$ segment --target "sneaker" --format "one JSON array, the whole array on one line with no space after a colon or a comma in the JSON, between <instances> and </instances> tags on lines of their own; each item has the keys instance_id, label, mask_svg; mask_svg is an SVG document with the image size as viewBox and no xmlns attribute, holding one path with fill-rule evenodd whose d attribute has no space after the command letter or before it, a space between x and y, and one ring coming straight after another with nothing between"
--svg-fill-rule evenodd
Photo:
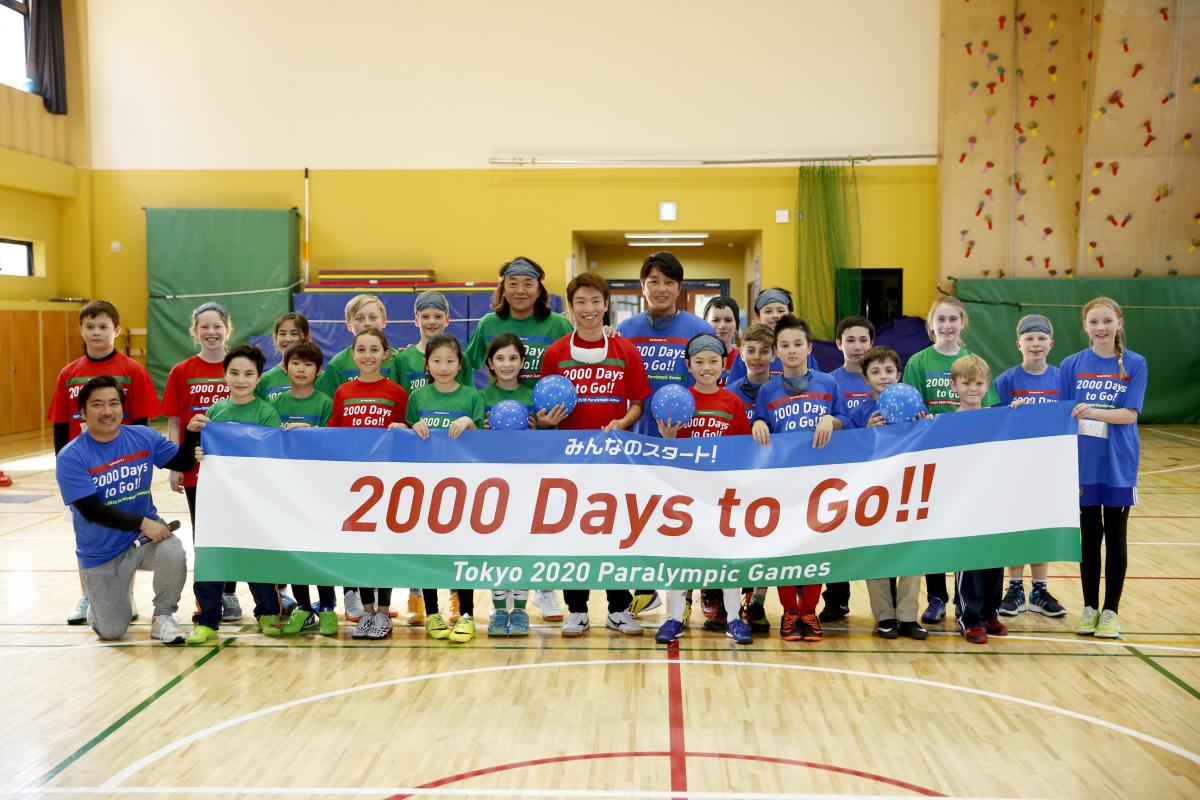
<instances>
[{"instance_id":1,"label":"sneaker","mask_svg":"<svg viewBox=\"0 0 1200 800\"><path fill-rule=\"evenodd\" d=\"M984 621L983 626L987 633L991 636L1006 636L1009 632L1006 626L1000 621L998 617L993 617L992 619Z\"/></svg>"},{"instance_id":2,"label":"sneaker","mask_svg":"<svg viewBox=\"0 0 1200 800\"><path fill-rule=\"evenodd\" d=\"M447 639L451 632L444 615L440 612L428 616L425 623L425 628L427 636L436 639Z\"/></svg>"},{"instance_id":3,"label":"sneaker","mask_svg":"<svg viewBox=\"0 0 1200 800\"><path fill-rule=\"evenodd\" d=\"M355 589L347 589L344 594L344 617L347 622L359 622L365 612L359 592Z\"/></svg>"},{"instance_id":4,"label":"sneaker","mask_svg":"<svg viewBox=\"0 0 1200 800\"><path fill-rule=\"evenodd\" d=\"M295 635L305 631L309 631L315 629L319 623L319 619L316 613L300 609L296 609L291 612L286 623L283 625L282 632L288 635Z\"/></svg>"},{"instance_id":5,"label":"sneaker","mask_svg":"<svg viewBox=\"0 0 1200 800\"><path fill-rule=\"evenodd\" d=\"M132 622L138 620L139 614L132 586L129 593L129 599L131 611L130 616L130 621Z\"/></svg>"},{"instance_id":6,"label":"sneaker","mask_svg":"<svg viewBox=\"0 0 1200 800\"><path fill-rule=\"evenodd\" d=\"M980 644L986 644L988 640L988 635L985 629L981 626L976 625L962 628L962 634L965 640L971 643Z\"/></svg>"},{"instance_id":7,"label":"sneaker","mask_svg":"<svg viewBox=\"0 0 1200 800\"><path fill-rule=\"evenodd\" d=\"M927 607L923 613L920 621L927 625L940 623L944 618L946 613L946 603L939 598L935 597L930 597Z\"/></svg>"},{"instance_id":8,"label":"sneaker","mask_svg":"<svg viewBox=\"0 0 1200 800\"><path fill-rule=\"evenodd\" d=\"M223 593L222 600L221 622L235 622L240 621L243 617L243 612L236 594L230 593Z\"/></svg>"},{"instance_id":9,"label":"sneaker","mask_svg":"<svg viewBox=\"0 0 1200 800\"><path fill-rule=\"evenodd\" d=\"M849 616L850 610L847 605L838 604L830 605L827 601L817 618L821 622L833 622Z\"/></svg>"},{"instance_id":10,"label":"sneaker","mask_svg":"<svg viewBox=\"0 0 1200 800\"><path fill-rule=\"evenodd\" d=\"M297 601L289 595L282 591L279 592L281 613L280 616L288 615L298 607Z\"/></svg>"},{"instance_id":11,"label":"sneaker","mask_svg":"<svg viewBox=\"0 0 1200 800\"><path fill-rule=\"evenodd\" d=\"M457 591L450 590L450 603L451 609L447 620L450 625L456 624L461 615L461 611L459 597Z\"/></svg>"},{"instance_id":12,"label":"sneaker","mask_svg":"<svg viewBox=\"0 0 1200 800\"><path fill-rule=\"evenodd\" d=\"M375 614L364 611L351 633L351 639L365 639L370 638L371 630L374 624Z\"/></svg>"},{"instance_id":13,"label":"sneaker","mask_svg":"<svg viewBox=\"0 0 1200 800\"><path fill-rule=\"evenodd\" d=\"M770 631L770 624L766 617L764 604L760 602L754 602L753 595L744 595L740 614L740 618L748 624L753 633L765 633Z\"/></svg>"},{"instance_id":14,"label":"sneaker","mask_svg":"<svg viewBox=\"0 0 1200 800\"><path fill-rule=\"evenodd\" d=\"M407 604L407 610L406 621L409 626L418 627L424 624L425 620L425 610L423 596L420 592L416 592L410 591Z\"/></svg>"},{"instance_id":15,"label":"sneaker","mask_svg":"<svg viewBox=\"0 0 1200 800\"><path fill-rule=\"evenodd\" d=\"M158 639L165 645L182 645L185 640L184 634L172 615L156 615L152 622L150 635L152 639Z\"/></svg>"},{"instance_id":16,"label":"sneaker","mask_svg":"<svg viewBox=\"0 0 1200 800\"><path fill-rule=\"evenodd\" d=\"M336 614L333 610L323 610L318 613L319 623L319 633L324 636L336 636L338 633L339 622Z\"/></svg>"},{"instance_id":17,"label":"sneaker","mask_svg":"<svg viewBox=\"0 0 1200 800\"><path fill-rule=\"evenodd\" d=\"M476 627L471 614L463 614L459 619L449 634L449 639L454 642L461 643L465 643L474 639L476 634Z\"/></svg>"},{"instance_id":18,"label":"sneaker","mask_svg":"<svg viewBox=\"0 0 1200 800\"><path fill-rule=\"evenodd\" d=\"M880 637L886 639L895 639L899 637L899 633L897 620L893 619L885 619L877 622L875 632Z\"/></svg>"},{"instance_id":19,"label":"sneaker","mask_svg":"<svg viewBox=\"0 0 1200 800\"><path fill-rule=\"evenodd\" d=\"M713 590L702 590L701 594L702 608L703 616L710 619L716 617L719 612L723 609L723 601L721 592Z\"/></svg>"},{"instance_id":20,"label":"sneaker","mask_svg":"<svg viewBox=\"0 0 1200 800\"><path fill-rule=\"evenodd\" d=\"M487 636L510 636L510 619L508 611L503 609L495 609L491 616L487 630Z\"/></svg>"},{"instance_id":21,"label":"sneaker","mask_svg":"<svg viewBox=\"0 0 1200 800\"><path fill-rule=\"evenodd\" d=\"M567 637L580 637L590 629L589 615L586 613L579 613L573 612L568 614L560 631L562 636Z\"/></svg>"},{"instance_id":22,"label":"sneaker","mask_svg":"<svg viewBox=\"0 0 1200 800\"><path fill-rule=\"evenodd\" d=\"M786 641L798 641L802 640L802 632L800 628L800 615L798 611L789 611L785 610L781 619L780 628L780 637Z\"/></svg>"},{"instance_id":23,"label":"sneaker","mask_svg":"<svg viewBox=\"0 0 1200 800\"><path fill-rule=\"evenodd\" d=\"M1026 601L1023 584L1011 581L998 610L998 613L1007 616L1015 616L1028 608Z\"/></svg>"},{"instance_id":24,"label":"sneaker","mask_svg":"<svg viewBox=\"0 0 1200 800\"><path fill-rule=\"evenodd\" d=\"M563 620L563 612L558 600L556 592L552 590L535 590L532 594L532 602L540 609L543 619L547 621L559 621Z\"/></svg>"},{"instance_id":25,"label":"sneaker","mask_svg":"<svg viewBox=\"0 0 1200 800\"><path fill-rule=\"evenodd\" d=\"M77 602L67 618L67 624L72 625L80 625L86 622L88 615L89 601L87 597L83 596Z\"/></svg>"},{"instance_id":26,"label":"sneaker","mask_svg":"<svg viewBox=\"0 0 1200 800\"><path fill-rule=\"evenodd\" d=\"M900 635L909 638L916 640L925 640L928 636L928 631L918 622L911 622L901 621L898 626Z\"/></svg>"},{"instance_id":27,"label":"sneaker","mask_svg":"<svg viewBox=\"0 0 1200 800\"><path fill-rule=\"evenodd\" d=\"M753 643L753 639L752 632L749 625L741 619L735 619L730 621L726 626L726 636L737 644L742 645L749 645Z\"/></svg>"},{"instance_id":28,"label":"sneaker","mask_svg":"<svg viewBox=\"0 0 1200 800\"><path fill-rule=\"evenodd\" d=\"M643 630L639 623L635 620L633 613L629 610L617 612L610 612L606 618L606 627L626 635L641 635Z\"/></svg>"},{"instance_id":29,"label":"sneaker","mask_svg":"<svg viewBox=\"0 0 1200 800\"><path fill-rule=\"evenodd\" d=\"M262 615L257 620L257 624L261 633L268 636L281 636L282 630L278 615Z\"/></svg>"},{"instance_id":30,"label":"sneaker","mask_svg":"<svg viewBox=\"0 0 1200 800\"><path fill-rule=\"evenodd\" d=\"M660 644L669 644L681 638L684 634L684 627L683 622L672 618L668 618L659 628L655 635L655 641Z\"/></svg>"},{"instance_id":31,"label":"sneaker","mask_svg":"<svg viewBox=\"0 0 1200 800\"><path fill-rule=\"evenodd\" d=\"M525 609L519 608L515 608L509 615L509 636L528 636L529 632L529 619L528 614Z\"/></svg>"},{"instance_id":32,"label":"sneaker","mask_svg":"<svg viewBox=\"0 0 1200 800\"><path fill-rule=\"evenodd\" d=\"M391 635L392 629L392 621L389 613L376 611L373 615L370 615L370 626L366 633L366 638L374 640L381 640Z\"/></svg>"},{"instance_id":33,"label":"sneaker","mask_svg":"<svg viewBox=\"0 0 1200 800\"><path fill-rule=\"evenodd\" d=\"M1096 630L1099 619L1099 614L1096 609L1089 606L1085 606L1077 623L1075 629L1075 634L1083 636L1094 635Z\"/></svg>"},{"instance_id":34,"label":"sneaker","mask_svg":"<svg viewBox=\"0 0 1200 800\"><path fill-rule=\"evenodd\" d=\"M717 614L711 618L705 620L702 626L704 630L715 632L726 631L729 620L727 614L722 604ZM687 620L685 612L685 625Z\"/></svg>"},{"instance_id":35,"label":"sneaker","mask_svg":"<svg viewBox=\"0 0 1200 800\"><path fill-rule=\"evenodd\" d=\"M803 641L810 642L818 642L823 640L823 629L817 616L812 613L801 615L801 637Z\"/></svg>"},{"instance_id":36,"label":"sneaker","mask_svg":"<svg viewBox=\"0 0 1200 800\"><path fill-rule=\"evenodd\" d=\"M217 631L210 627L203 625L194 625L192 631L184 640L186 645L202 645L217 639Z\"/></svg>"},{"instance_id":37,"label":"sneaker","mask_svg":"<svg viewBox=\"0 0 1200 800\"><path fill-rule=\"evenodd\" d=\"M1030 596L1027 608L1032 611L1054 618L1066 615L1067 611L1050 593L1046 588L1035 587Z\"/></svg>"},{"instance_id":38,"label":"sneaker","mask_svg":"<svg viewBox=\"0 0 1200 800\"><path fill-rule=\"evenodd\" d=\"M1120 637L1118 616L1116 612L1111 610L1106 609L1101 612L1099 616L1099 620L1095 628L1094 636L1097 638L1104 638L1115 639Z\"/></svg>"},{"instance_id":39,"label":"sneaker","mask_svg":"<svg viewBox=\"0 0 1200 800\"><path fill-rule=\"evenodd\" d=\"M635 618L642 613L658 608L662 603L661 595L656 591L649 594L635 594L627 611Z\"/></svg>"}]
</instances>

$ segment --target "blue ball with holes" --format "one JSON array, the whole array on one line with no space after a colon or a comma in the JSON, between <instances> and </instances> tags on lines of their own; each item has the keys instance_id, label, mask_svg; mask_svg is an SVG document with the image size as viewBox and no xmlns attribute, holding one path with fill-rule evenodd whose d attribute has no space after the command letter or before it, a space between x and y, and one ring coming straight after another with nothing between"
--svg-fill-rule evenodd
<instances>
[{"instance_id":1,"label":"blue ball with holes","mask_svg":"<svg viewBox=\"0 0 1200 800\"><path fill-rule=\"evenodd\" d=\"M498 402L488 413L488 420L491 430L527 430L530 426L529 412L526 406L514 399L508 399Z\"/></svg>"},{"instance_id":2,"label":"blue ball with holes","mask_svg":"<svg viewBox=\"0 0 1200 800\"><path fill-rule=\"evenodd\" d=\"M679 384L669 384L662 387L655 392L650 403L652 413L655 419L666 424L686 424L691 421L695 413L695 400L690 391Z\"/></svg>"},{"instance_id":3,"label":"blue ball with holes","mask_svg":"<svg viewBox=\"0 0 1200 800\"><path fill-rule=\"evenodd\" d=\"M539 411L547 412L559 405L563 405L569 415L574 409L577 399L575 388L569 379L561 375L547 375L538 380L533 390L533 398L534 408Z\"/></svg>"},{"instance_id":4,"label":"blue ball with holes","mask_svg":"<svg viewBox=\"0 0 1200 800\"><path fill-rule=\"evenodd\" d=\"M889 424L908 422L918 419L919 415L927 410L919 390L907 383L899 383L886 388L880 395L878 402L878 411L885 421Z\"/></svg>"}]
</instances>

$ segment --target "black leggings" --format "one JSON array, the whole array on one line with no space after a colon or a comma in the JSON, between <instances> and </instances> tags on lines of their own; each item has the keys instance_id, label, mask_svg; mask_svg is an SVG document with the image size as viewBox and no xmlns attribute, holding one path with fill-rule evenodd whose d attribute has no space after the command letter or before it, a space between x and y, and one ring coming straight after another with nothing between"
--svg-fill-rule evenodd
<instances>
[{"instance_id":1,"label":"black leggings","mask_svg":"<svg viewBox=\"0 0 1200 800\"><path fill-rule=\"evenodd\" d=\"M365 605L371 605L376 604L381 607L390 607L392 596L392 588L360 588L358 589L361 602ZM375 598L378 593L378 599Z\"/></svg>"},{"instance_id":2,"label":"black leggings","mask_svg":"<svg viewBox=\"0 0 1200 800\"><path fill-rule=\"evenodd\" d=\"M1103 541L1105 548L1105 598L1102 610L1118 611L1127 567L1127 523L1130 507L1084 506L1080 508L1081 550L1080 570L1084 605L1093 608L1101 608L1099 597L1101 573L1101 546Z\"/></svg>"},{"instance_id":3,"label":"black leggings","mask_svg":"<svg viewBox=\"0 0 1200 800\"><path fill-rule=\"evenodd\" d=\"M465 589L463 590L452 590L457 596L459 600L459 612L463 615L473 615L474 609L474 589ZM438 591L434 589L422 589L426 613L430 615L439 613Z\"/></svg>"},{"instance_id":4,"label":"black leggings","mask_svg":"<svg viewBox=\"0 0 1200 800\"><path fill-rule=\"evenodd\" d=\"M300 585L292 584L292 590L299 608L309 612L314 611L311 602L310 587L306 584ZM333 587L327 586L317 586L319 601L322 611L331 611L337 606Z\"/></svg>"}]
</instances>

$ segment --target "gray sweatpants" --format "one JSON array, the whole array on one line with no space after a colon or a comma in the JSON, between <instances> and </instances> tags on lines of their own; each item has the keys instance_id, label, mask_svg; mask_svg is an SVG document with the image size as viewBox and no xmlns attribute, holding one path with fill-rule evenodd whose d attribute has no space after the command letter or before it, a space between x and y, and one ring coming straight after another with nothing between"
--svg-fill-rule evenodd
<instances>
[{"instance_id":1,"label":"gray sweatpants","mask_svg":"<svg viewBox=\"0 0 1200 800\"><path fill-rule=\"evenodd\" d=\"M869 598L873 616L877 622L893 619L903 622L916 622L919 606L920 576L902 576L896 578L896 598L894 604L889 578L867 580Z\"/></svg>"},{"instance_id":2,"label":"gray sweatpants","mask_svg":"<svg viewBox=\"0 0 1200 800\"><path fill-rule=\"evenodd\" d=\"M120 639L127 632L130 622L130 609L129 596L135 570L148 570L154 572L154 616L175 614L186 579L186 554L179 539L173 535L161 542L144 544L140 547L131 547L119 556L99 566L82 569L89 603L89 622L102 640Z\"/></svg>"}]
</instances>

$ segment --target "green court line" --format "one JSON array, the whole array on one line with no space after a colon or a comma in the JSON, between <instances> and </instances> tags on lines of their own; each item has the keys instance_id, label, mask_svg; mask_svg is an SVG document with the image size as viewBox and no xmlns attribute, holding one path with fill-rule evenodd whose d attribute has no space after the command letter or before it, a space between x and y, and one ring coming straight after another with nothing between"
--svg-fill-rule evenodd
<instances>
[{"instance_id":1,"label":"green court line","mask_svg":"<svg viewBox=\"0 0 1200 800\"><path fill-rule=\"evenodd\" d=\"M26 788L35 788L44 786L56 777L63 771L94 748L194 672L214 657L223 649L236 640L227 639L211 649L192 664L130 710L56 765Z\"/></svg>"},{"instance_id":2,"label":"green court line","mask_svg":"<svg viewBox=\"0 0 1200 800\"><path fill-rule=\"evenodd\" d=\"M1144 654L1135 647L1131 646L1127 646L1126 648L1162 675L1192 696L1195 699L1200 700L1200 691L1198 691L1181 678L1177 676L1158 663L1150 657Z\"/></svg>"}]
</instances>

